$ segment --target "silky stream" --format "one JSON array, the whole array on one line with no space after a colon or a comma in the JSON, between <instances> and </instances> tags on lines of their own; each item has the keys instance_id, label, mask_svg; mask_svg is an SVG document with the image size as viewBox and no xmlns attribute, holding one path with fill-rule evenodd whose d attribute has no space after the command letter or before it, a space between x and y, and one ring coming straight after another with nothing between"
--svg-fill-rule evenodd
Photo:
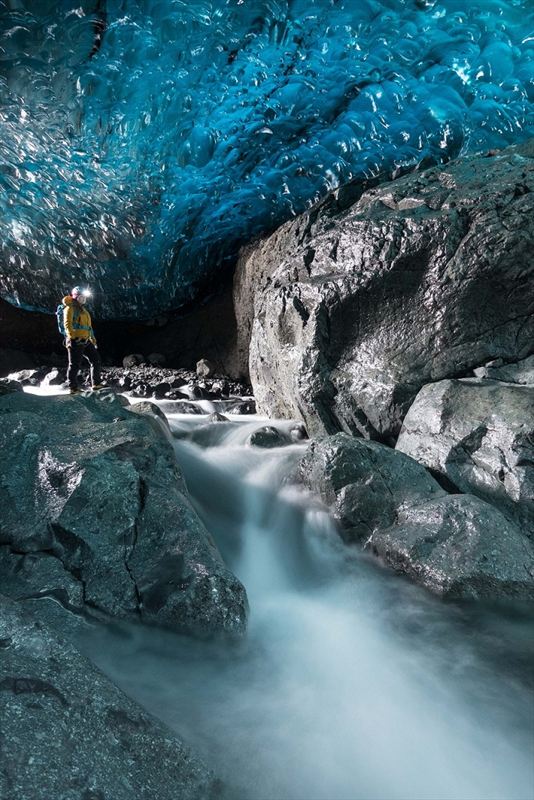
<instances>
[{"instance_id":1,"label":"silky stream","mask_svg":"<svg viewBox=\"0 0 534 800\"><path fill-rule=\"evenodd\" d=\"M202 641L141 627L104 627L83 636L82 648L119 686L193 746L224 781L230 798L246 800L527 800L534 796L534 695L528 669L534 631L524 608L444 604L404 579L385 570L359 550L342 545L326 508L314 497L291 485L287 479L306 442L266 450L246 444L249 434L267 422L256 417L206 424L206 415L175 415L170 404L161 403L173 432L177 457L196 507L227 562L247 588L250 606L249 632L243 642ZM287 433L292 423L268 421Z\"/></svg>"}]
</instances>

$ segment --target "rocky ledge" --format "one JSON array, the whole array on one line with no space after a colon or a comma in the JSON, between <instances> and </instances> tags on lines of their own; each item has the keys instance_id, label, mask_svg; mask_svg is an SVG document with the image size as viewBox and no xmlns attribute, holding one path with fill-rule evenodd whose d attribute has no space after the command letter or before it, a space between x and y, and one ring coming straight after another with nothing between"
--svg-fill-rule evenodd
<instances>
[{"instance_id":1,"label":"rocky ledge","mask_svg":"<svg viewBox=\"0 0 534 800\"><path fill-rule=\"evenodd\" d=\"M196 413L197 409L186 402L194 400L225 401L225 410L230 413L243 414L255 413L256 409L251 386L246 383L215 373L208 362L202 360L195 371L184 369L174 369L140 363L135 355L125 358L126 365L122 367L104 367L102 371L103 380L107 387L121 393L126 393L136 398L151 398L164 400L185 401L183 405L174 409L187 413ZM10 374L9 379L17 382L23 386L51 386L66 387L66 366L51 368L43 367L21 370ZM87 371L81 371L80 376L80 384L82 388L89 388L89 376Z\"/></svg>"}]
</instances>

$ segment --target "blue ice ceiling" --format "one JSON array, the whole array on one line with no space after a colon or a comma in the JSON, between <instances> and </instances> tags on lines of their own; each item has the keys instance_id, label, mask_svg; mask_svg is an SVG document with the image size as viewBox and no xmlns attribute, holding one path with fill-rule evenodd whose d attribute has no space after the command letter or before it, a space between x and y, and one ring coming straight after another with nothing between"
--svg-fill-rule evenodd
<instances>
[{"instance_id":1,"label":"blue ice ceiling","mask_svg":"<svg viewBox=\"0 0 534 800\"><path fill-rule=\"evenodd\" d=\"M53 309L58 296L74 283L89 282L96 290L97 312L109 317L149 317L185 304L206 291L242 243L299 213L340 183L406 166L504 146L534 134L534 0L464 2L425 0L33 0L0 0L0 242L2 246L0 293L13 302L33 308Z\"/></svg>"}]
</instances>

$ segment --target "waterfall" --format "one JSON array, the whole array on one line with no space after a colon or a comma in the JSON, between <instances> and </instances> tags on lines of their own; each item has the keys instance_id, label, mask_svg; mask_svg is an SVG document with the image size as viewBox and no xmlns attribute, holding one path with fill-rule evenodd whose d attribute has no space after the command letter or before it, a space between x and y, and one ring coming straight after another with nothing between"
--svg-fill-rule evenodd
<instances>
[{"instance_id":1,"label":"waterfall","mask_svg":"<svg viewBox=\"0 0 534 800\"><path fill-rule=\"evenodd\" d=\"M246 800L525 800L533 794L532 727L533 696L524 661L529 622L515 612L513 626L506 610L445 604L377 565L360 551L342 546L328 511L314 498L286 480L306 443L266 449L246 445L250 434L268 421L251 418L206 424L206 415L175 415L167 408L177 456L196 507L230 567L246 586L251 607L248 637L242 642L199 641L145 628L101 629L83 640L85 650L117 684L197 748L227 785L230 797ZM292 423L269 421L287 436Z\"/></svg>"}]
</instances>

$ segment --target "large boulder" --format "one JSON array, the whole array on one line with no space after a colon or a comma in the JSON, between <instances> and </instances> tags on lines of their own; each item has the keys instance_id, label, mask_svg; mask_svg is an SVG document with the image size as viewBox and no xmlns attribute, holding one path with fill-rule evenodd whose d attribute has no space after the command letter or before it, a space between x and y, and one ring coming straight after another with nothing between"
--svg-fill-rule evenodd
<instances>
[{"instance_id":1,"label":"large boulder","mask_svg":"<svg viewBox=\"0 0 534 800\"><path fill-rule=\"evenodd\" d=\"M534 386L471 378L457 380L447 380L426 386L421 390L406 417L397 444L397 449L409 455L436 473L442 475L463 492L470 492L495 505L521 525L527 533L534 535Z\"/></svg>"},{"instance_id":2,"label":"large boulder","mask_svg":"<svg viewBox=\"0 0 534 800\"><path fill-rule=\"evenodd\" d=\"M354 437L343 432L320 440L311 442L294 475L298 482L317 493L328 506L335 519L340 523L340 532L345 541L364 543L375 530L386 528L394 524L400 508L407 506L420 505L428 500L445 496L445 492L424 467L412 459L382 444Z\"/></svg>"},{"instance_id":3,"label":"large boulder","mask_svg":"<svg viewBox=\"0 0 534 800\"><path fill-rule=\"evenodd\" d=\"M534 602L534 548L517 527L492 506L471 495L450 495L418 506L407 506L400 510L395 524L389 528L375 531L366 545L393 568L408 575L435 593L450 599L515 599Z\"/></svg>"},{"instance_id":4,"label":"large boulder","mask_svg":"<svg viewBox=\"0 0 534 800\"><path fill-rule=\"evenodd\" d=\"M0 397L0 532L2 584L16 585L16 597L33 596L40 592L55 597L72 610L100 613L200 633L243 632L246 622L246 596L242 584L227 570L213 541L193 509L172 446L161 422L151 414L133 413L114 395L45 398L21 392ZM19 582L24 575L26 589Z\"/></svg>"},{"instance_id":5,"label":"large boulder","mask_svg":"<svg viewBox=\"0 0 534 800\"><path fill-rule=\"evenodd\" d=\"M501 358L510 363L529 355L534 335L534 299L530 289L534 276L534 147L512 147L491 157L473 156L403 177L362 193L340 189L320 205L277 230L272 236L243 251L235 282L235 300L244 330L250 329L250 375L260 414L303 418L311 434L342 430L393 442L408 409L422 385L448 377L460 377L493 359Z\"/></svg>"},{"instance_id":6,"label":"large boulder","mask_svg":"<svg viewBox=\"0 0 534 800\"><path fill-rule=\"evenodd\" d=\"M534 547L515 524L490 505L471 495L448 495L422 466L404 454L380 444L340 433L311 444L296 469L292 478L318 494L329 507L339 524L340 532L346 543L359 543L382 558L387 565L406 574L435 593L451 598L518 598L522 600L534 600Z\"/></svg>"},{"instance_id":7,"label":"large boulder","mask_svg":"<svg viewBox=\"0 0 534 800\"><path fill-rule=\"evenodd\" d=\"M6 800L151 800L201 800L220 796L220 784L201 761L169 730L121 692L68 642L54 633L18 604L0 597L0 703L1 733L0 796Z\"/></svg>"}]
</instances>

